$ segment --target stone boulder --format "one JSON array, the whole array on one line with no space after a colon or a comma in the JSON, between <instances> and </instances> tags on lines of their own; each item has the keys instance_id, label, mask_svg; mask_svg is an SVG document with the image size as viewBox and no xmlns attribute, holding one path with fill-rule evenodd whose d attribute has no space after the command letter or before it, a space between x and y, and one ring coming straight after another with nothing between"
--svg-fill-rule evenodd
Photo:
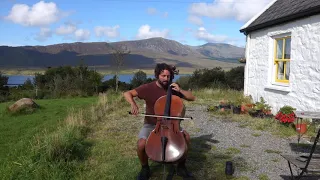
<instances>
[{"instance_id":1,"label":"stone boulder","mask_svg":"<svg viewBox=\"0 0 320 180\"><path fill-rule=\"evenodd\" d=\"M9 111L11 112L15 112L25 108L29 108L32 109L37 108L40 106L36 104L32 99L28 98L23 98L17 101L9 107Z\"/></svg>"}]
</instances>

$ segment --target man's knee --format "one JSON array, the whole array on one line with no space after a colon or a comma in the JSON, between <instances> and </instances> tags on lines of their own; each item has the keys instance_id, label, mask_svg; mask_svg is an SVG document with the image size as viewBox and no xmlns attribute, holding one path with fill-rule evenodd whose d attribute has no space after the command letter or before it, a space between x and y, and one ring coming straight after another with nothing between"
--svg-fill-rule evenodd
<instances>
[{"instance_id":1,"label":"man's knee","mask_svg":"<svg viewBox=\"0 0 320 180\"><path fill-rule=\"evenodd\" d=\"M142 139L139 139L137 143L138 149L140 151L144 151L146 142L146 140L141 138Z\"/></svg>"}]
</instances>

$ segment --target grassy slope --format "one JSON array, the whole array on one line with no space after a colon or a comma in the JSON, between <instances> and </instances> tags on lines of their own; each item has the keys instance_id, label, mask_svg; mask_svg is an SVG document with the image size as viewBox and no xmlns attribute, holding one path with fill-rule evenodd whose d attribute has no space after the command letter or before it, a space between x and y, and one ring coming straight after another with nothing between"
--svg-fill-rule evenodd
<instances>
[{"instance_id":1,"label":"grassy slope","mask_svg":"<svg viewBox=\"0 0 320 180\"><path fill-rule=\"evenodd\" d=\"M20 157L29 155L31 150L30 149L30 142L35 135L39 133L43 133L44 129L48 133L56 130L58 126L67 115L72 107L75 108L79 108L90 105L96 101L98 97L92 97L88 98L83 98L61 99L39 100L35 100L42 108L32 114L22 115L12 115L6 112L6 107L12 104L12 102L8 103L0 103L0 124L1 122L0 131L0 159L5 160L0 163L0 171L6 171L6 168L14 168L14 163L18 163ZM3 162L7 162L4 165Z\"/></svg>"}]
</instances>

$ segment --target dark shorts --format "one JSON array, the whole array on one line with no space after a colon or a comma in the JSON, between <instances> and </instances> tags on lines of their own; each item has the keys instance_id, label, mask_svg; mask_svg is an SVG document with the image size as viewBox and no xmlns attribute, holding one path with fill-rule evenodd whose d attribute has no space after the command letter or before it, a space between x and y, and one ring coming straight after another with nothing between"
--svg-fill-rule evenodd
<instances>
[{"instance_id":1,"label":"dark shorts","mask_svg":"<svg viewBox=\"0 0 320 180\"><path fill-rule=\"evenodd\" d=\"M152 131L155 127L157 125L148 124L144 124L140 131L138 136L140 140L141 139L147 139ZM183 130L180 126L180 131L184 131Z\"/></svg>"}]
</instances>

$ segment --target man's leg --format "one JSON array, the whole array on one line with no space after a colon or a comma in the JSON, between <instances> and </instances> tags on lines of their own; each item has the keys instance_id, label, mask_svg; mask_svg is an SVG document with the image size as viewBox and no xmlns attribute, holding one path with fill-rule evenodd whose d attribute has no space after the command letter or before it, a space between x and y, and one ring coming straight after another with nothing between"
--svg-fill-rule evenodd
<instances>
[{"instance_id":1,"label":"man's leg","mask_svg":"<svg viewBox=\"0 0 320 180\"><path fill-rule=\"evenodd\" d=\"M142 166L147 166L148 164L148 157L145 151L145 149L146 139L141 138L140 140L139 138L137 145L138 145L137 150L137 154L139 158L140 162Z\"/></svg>"},{"instance_id":2,"label":"man's leg","mask_svg":"<svg viewBox=\"0 0 320 180\"><path fill-rule=\"evenodd\" d=\"M138 179L141 180L148 180L151 174L150 169L148 163L148 157L145 151L145 148L146 140L150 134L150 133L154 128L154 126L153 125L145 124L144 125L140 131L139 134L139 139L137 143L137 154L139 158L142 168L138 176Z\"/></svg>"},{"instance_id":3,"label":"man's leg","mask_svg":"<svg viewBox=\"0 0 320 180\"><path fill-rule=\"evenodd\" d=\"M177 171L178 175L185 177L193 177L193 176L187 169L185 164L187 159L187 155L178 163L177 167ZM191 145L190 139L190 135L184 130L183 130L187 145L188 145L188 150L190 149L190 143ZM187 152L188 155L188 151Z\"/></svg>"}]
</instances>

